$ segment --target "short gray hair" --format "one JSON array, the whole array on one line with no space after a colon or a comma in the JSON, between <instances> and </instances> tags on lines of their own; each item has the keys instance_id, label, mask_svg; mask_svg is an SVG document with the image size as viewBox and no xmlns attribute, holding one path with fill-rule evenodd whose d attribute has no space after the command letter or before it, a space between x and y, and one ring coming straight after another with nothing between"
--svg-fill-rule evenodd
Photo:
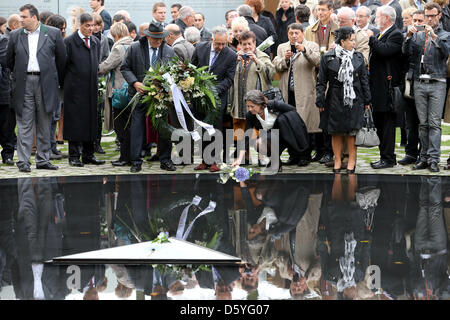
<instances>
[{"instance_id":1,"label":"short gray hair","mask_svg":"<svg viewBox=\"0 0 450 320\"><path fill-rule=\"evenodd\" d=\"M184 36L185 40L186 40L191 43L195 43L199 42L201 37L200 30L193 26L194 27L189 27L185 29Z\"/></svg>"},{"instance_id":2,"label":"short gray hair","mask_svg":"<svg viewBox=\"0 0 450 320\"><path fill-rule=\"evenodd\" d=\"M372 12L370 8L366 6L361 6L355 11L357 12L361 10L365 11L365 15L368 17L372 16L371 15L371 11Z\"/></svg>"},{"instance_id":3,"label":"short gray hair","mask_svg":"<svg viewBox=\"0 0 450 320\"><path fill-rule=\"evenodd\" d=\"M379 11L381 15L383 15L388 16L390 21L393 23L395 23L396 19L396 12L394 8L388 5L384 5L377 8L377 12Z\"/></svg>"},{"instance_id":4,"label":"short gray hair","mask_svg":"<svg viewBox=\"0 0 450 320\"><path fill-rule=\"evenodd\" d=\"M251 7L245 4L241 5L236 9L236 10L240 16L246 17L247 16L252 17L253 15L253 11Z\"/></svg>"},{"instance_id":5,"label":"short gray hair","mask_svg":"<svg viewBox=\"0 0 450 320\"><path fill-rule=\"evenodd\" d=\"M244 99L245 102L249 101L253 103L262 107L263 108L267 107L268 101L268 100L264 95L262 91L258 90L250 90L245 94Z\"/></svg>"},{"instance_id":6,"label":"short gray hair","mask_svg":"<svg viewBox=\"0 0 450 320\"><path fill-rule=\"evenodd\" d=\"M337 16L344 14L345 15L351 20L355 20L356 18L355 11L349 7L344 6L344 7L339 8L337 11Z\"/></svg>"},{"instance_id":7,"label":"short gray hair","mask_svg":"<svg viewBox=\"0 0 450 320\"><path fill-rule=\"evenodd\" d=\"M228 35L228 31L226 27L220 26L216 26L211 30L212 36L212 37L215 41L215 36L218 35Z\"/></svg>"},{"instance_id":8,"label":"short gray hair","mask_svg":"<svg viewBox=\"0 0 450 320\"><path fill-rule=\"evenodd\" d=\"M179 19L183 20L190 16L194 17L195 12L193 8L189 6L184 6L179 10L178 17Z\"/></svg>"}]
</instances>

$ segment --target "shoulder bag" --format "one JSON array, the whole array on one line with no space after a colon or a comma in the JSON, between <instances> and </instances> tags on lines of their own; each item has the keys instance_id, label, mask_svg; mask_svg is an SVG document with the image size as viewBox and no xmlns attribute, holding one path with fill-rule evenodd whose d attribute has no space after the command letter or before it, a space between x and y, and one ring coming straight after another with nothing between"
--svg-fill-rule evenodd
<instances>
[{"instance_id":1,"label":"shoulder bag","mask_svg":"<svg viewBox=\"0 0 450 320\"><path fill-rule=\"evenodd\" d=\"M112 90L112 107L116 109L122 109L126 107L129 103L128 87L128 83L125 81L120 88ZM112 86L114 88L115 73L113 71L113 75ZM125 50L125 54L127 52L128 46L124 46Z\"/></svg>"},{"instance_id":2,"label":"shoulder bag","mask_svg":"<svg viewBox=\"0 0 450 320\"><path fill-rule=\"evenodd\" d=\"M364 147L369 148L379 146L380 142L379 138L377 134L377 130L374 125L372 115L372 111L369 109L365 109L364 117L365 119L365 123L363 127L358 131L355 140L355 145L359 147Z\"/></svg>"}]
</instances>

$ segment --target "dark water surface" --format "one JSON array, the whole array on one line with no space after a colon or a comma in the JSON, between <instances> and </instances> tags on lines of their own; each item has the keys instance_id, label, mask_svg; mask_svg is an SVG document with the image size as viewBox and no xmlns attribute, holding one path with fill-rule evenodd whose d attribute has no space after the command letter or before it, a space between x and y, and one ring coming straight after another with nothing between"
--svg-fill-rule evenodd
<instances>
[{"instance_id":1,"label":"dark water surface","mask_svg":"<svg viewBox=\"0 0 450 320\"><path fill-rule=\"evenodd\" d=\"M244 184L229 180L224 182L219 174L185 175L151 175L29 178L0 181L0 299L42 299L68 300L79 299L191 299L200 300L223 299L244 300L261 299L448 299L450 290L448 249L450 221L450 177L395 176L391 175L297 175L254 176ZM153 240L162 230L172 236L243 259L241 265L56 265L44 263L54 257ZM216 205L212 212L204 211L211 204Z\"/></svg>"}]
</instances>

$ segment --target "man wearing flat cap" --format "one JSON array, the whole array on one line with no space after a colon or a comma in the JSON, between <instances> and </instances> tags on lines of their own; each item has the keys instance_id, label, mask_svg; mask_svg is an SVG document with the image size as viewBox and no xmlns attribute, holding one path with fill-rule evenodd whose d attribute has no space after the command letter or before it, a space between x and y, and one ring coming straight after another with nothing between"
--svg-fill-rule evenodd
<instances>
[{"instance_id":1,"label":"man wearing flat cap","mask_svg":"<svg viewBox=\"0 0 450 320\"><path fill-rule=\"evenodd\" d=\"M152 22L147 29L143 30L144 36L139 41L132 44L129 48L125 59L122 64L121 69L122 74L129 85L129 97L131 98L137 93L144 94L142 81L150 67L167 64L174 56L174 50L162 41L168 35L161 25ZM130 172L137 172L141 171L142 162L141 153L142 145L146 130L146 123L145 121L146 111L142 105L139 105L132 111L130 133L131 137L130 154L132 165ZM175 171L176 169L171 159L172 144L169 137L168 141L160 135L159 139L160 153L159 157L161 169L169 171Z\"/></svg>"}]
</instances>

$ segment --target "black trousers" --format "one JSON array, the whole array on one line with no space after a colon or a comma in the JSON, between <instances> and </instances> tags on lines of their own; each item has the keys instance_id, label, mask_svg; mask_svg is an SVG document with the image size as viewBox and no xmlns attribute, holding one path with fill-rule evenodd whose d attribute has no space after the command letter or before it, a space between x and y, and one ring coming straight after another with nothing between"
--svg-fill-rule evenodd
<instances>
[{"instance_id":1,"label":"black trousers","mask_svg":"<svg viewBox=\"0 0 450 320\"><path fill-rule=\"evenodd\" d=\"M131 116L130 139L130 159L133 165L141 165L143 161L141 157L142 145L146 131L146 111L139 106L137 106L133 111ZM167 161L171 159L172 144L170 138L166 138L159 134L158 142L160 149L160 153L159 158L161 163Z\"/></svg>"},{"instance_id":2,"label":"black trousers","mask_svg":"<svg viewBox=\"0 0 450 320\"><path fill-rule=\"evenodd\" d=\"M12 115L11 110L8 105L0 105L0 144L2 148L1 155L3 162L7 159L13 159L14 153L14 137L15 117L13 120L14 126L11 125L12 119Z\"/></svg>"},{"instance_id":3,"label":"black trousers","mask_svg":"<svg viewBox=\"0 0 450 320\"><path fill-rule=\"evenodd\" d=\"M380 148L380 159L385 161L391 164L396 164L395 145L395 133L396 117L395 113L389 112L373 112L373 118L374 122L380 141L379 150Z\"/></svg>"},{"instance_id":4,"label":"black trousers","mask_svg":"<svg viewBox=\"0 0 450 320\"><path fill-rule=\"evenodd\" d=\"M130 124L129 120L130 116L130 108L121 109L117 109L113 108L114 125L114 129L117 135L117 137L120 143L120 156L119 161L130 162Z\"/></svg>"},{"instance_id":5,"label":"black trousers","mask_svg":"<svg viewBox=\"0 0 450 320\"><path fill-rule=\"evenodd\" d=\"M419 155L419 121L415 104L414 100L406 98L405 101L405 126L407 138L407 142L405 148L405 154L416 159Z\"/></svg>"},{"instance_id":6,"label":"black trousers","mask_svg":"<svg viewBox=\"0 0 450 320\"><path fill-rule=\"evenodd\" d=\"M94 157L94 141L85 141L81 142L77 141L69 141L68 149L69 153L69 160L72 160L79 159L81 154L83 159L89 159Z\"/></svg>"}]
</instances>

